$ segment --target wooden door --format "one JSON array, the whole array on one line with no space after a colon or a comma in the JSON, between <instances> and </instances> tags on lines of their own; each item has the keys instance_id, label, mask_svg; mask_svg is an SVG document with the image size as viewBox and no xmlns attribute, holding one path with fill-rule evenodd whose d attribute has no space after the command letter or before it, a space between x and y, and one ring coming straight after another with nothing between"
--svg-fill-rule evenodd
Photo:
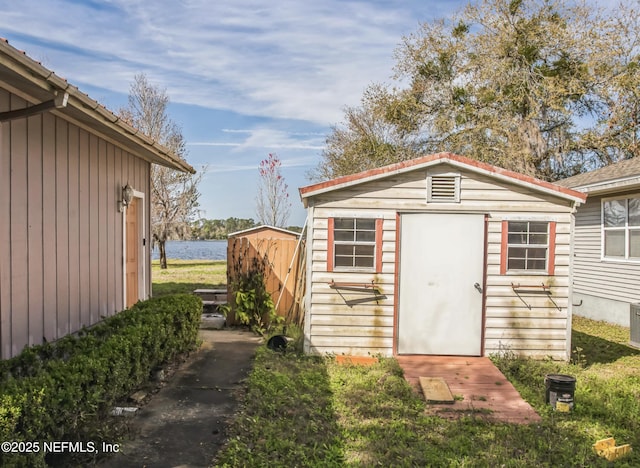
<instances>
[{"instance_id":1,"label":"wooden door","mask_svg":"<svg viewBox=\"0 0 640 468\"><path fill-rule=\"evenodd\" d=\"M140 252L140 247L142 240L140 233L139 210L139 198L133 198L126 210L126 260L125 264L126 286L126 307L128 308L134 304L140 299L139 288Z\"/></svg>"},{"instance_id":2,"label":"wooden door","mask_svg":"<svg viewBox=\"0 0 640 468\"><path fill-rule=\"evenodd\" d=\"M484 216L469 214L416 213L401 215L399 299L397 341L397 353L403 354L448 355L464 355L477 356L481 354L482 322L482 289L484 269Z\"/></svg>"}]
</instances>

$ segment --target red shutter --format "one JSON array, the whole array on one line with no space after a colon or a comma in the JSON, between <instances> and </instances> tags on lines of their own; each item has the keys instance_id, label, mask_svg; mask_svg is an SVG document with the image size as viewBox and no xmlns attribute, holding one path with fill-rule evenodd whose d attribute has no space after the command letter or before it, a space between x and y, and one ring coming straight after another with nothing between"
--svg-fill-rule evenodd
<instances>
[{"instance_id":1,"label":"red shutter","mask_svg":"<svg viewBox=\"0 0 640 468\"><path fill-rule=\"evenodd\" d=\"M548 275L554 275L555 271L555 254L556 232L556 222L549 222L549 239L548 244L549 242L548 261Z\"/></svg>"},{"instance_id":2,"label":"red shutter","mask_svg":"<svg viewBox=\"0 0 640 468\"><path fill-rule=\"evenodd\" d=\"M376 221L375 227L376 231L375 236L376 247L375 248L375 269L376 273L382 273L382 243L383 223L383 219L379 217Z\"/></svg>"},{"instance_id":3,"label":"red shutter","mask_svg":"<svg viewBox=\"0 0 640 468\"><path fill-rule=\"evenodd\" d=\"M507 269L507 261L508 239L508 221L504 220L502 222L501 244L501 248L500 255L501 255L500 262L500 274L505 276Z\"/></svg>"},{"instance_id":4,"label":"red shutter","mask_svg":"<svg viewBox=\"0 0 640 468\"><path fill-rule=\"evenodd\" d=\"M332 273L334 266L334 218L328 218L327 247L327 271Z\"/></svg>"}]
</instances>

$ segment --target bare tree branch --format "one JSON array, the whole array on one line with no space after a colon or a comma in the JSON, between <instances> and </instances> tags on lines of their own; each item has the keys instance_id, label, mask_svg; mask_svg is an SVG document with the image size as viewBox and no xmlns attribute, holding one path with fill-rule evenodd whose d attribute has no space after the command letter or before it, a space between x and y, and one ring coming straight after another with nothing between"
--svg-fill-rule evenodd
<instances>
[{"instance_id":1,"label":"bare tree branch","mask_svg":"<svg viewBox=\"0 0 640 468\"><path fill-rule=\"evenodd\" d=\"M281 173L281 160L274 154L269 154L267 158L261 161L259 168L260 181L258 185L258 193L256 199L256 213L259 223L283 228L286 224L290 215L291 208L291 204L287 190L288 188Z\"/></svg>"},{"instance_id":2,"label":"bare tree branch","mask_svg":"<svg viewBox=\"0 0 640 468\"><path fill-rule=\"evenodd\" d=\"M203 171L198 174L186 174L160 165L151 165L151 218L153 242L159 244L161 268L167 268L165 242L172 238L182 238L190 234L190 227L197 213L199 196L198 185L202 179ZM186 145L180 129L169 117L167 113L169 98L165 91L150 84L144 74L138 74L131 86L128 102L128 107L119 111L120 116L152 139L161 143L177 156L184 160L186 155Z\"/></svg>"}]
</instances>

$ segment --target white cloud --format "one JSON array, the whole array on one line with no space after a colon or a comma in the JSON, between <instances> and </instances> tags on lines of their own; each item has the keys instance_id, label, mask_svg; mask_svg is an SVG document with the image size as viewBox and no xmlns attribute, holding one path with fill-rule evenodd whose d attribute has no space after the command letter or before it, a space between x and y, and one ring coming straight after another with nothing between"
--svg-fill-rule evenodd
<instances>
[{"instance_id":1,"label":"white cloud","mask_svg":"<svg viewBox=\"0 0 640 468\"><path fill-rule=\"evenodd\" d=\"M223 133L228 133L235 137L242 136L241 140L231 142L229 141L201 141L189 142L187 146L207 146L232 147L242 150L246 150L258 148L275 149L311 150L318 152L324 148L324 135L313 132L290 132L265 128L258 128L256 129L223 129Z\"/></svg>"},{"instance_id":2,"label":"white cloud","mask_svg":"<svg viewBox=\"0 0 640 468\"><path fill-rule=\"evenodd\" d=\"M239 172L248 171L255 172L257 178L258 169L259 165L255 163L247 164L224 164L214 163L212 164L207 164L203 171L207 174L216 174L231 172ZM313 162L313 158L309 157L294 157L292 158L287 158L281 159L281 167L283 168L307 167Z\"/></svg>"},{"instance_id":3,"label":"white cloud","mask_svg":"<svg viewBox=\"0 0 640 468\"><path fill-rule=\"evenodd\" d=\"M189 142L188 141L187 146L210 146L231 147L237 147L241 146L241 143L219 142Z\"/></svg>"},{"instance_id":4,"label":"white cloud","mask_svg":"<svg viewBox=\"0 0 640 468\"><path fill-rule=\"evenodd\" d=\"M244 114L311 121L325 126L340 121L344 106L357 104L367 83L386 80L391 73L393 50L403 34L411 32L417 27L416 9L433 9L437 3L427 7L419 0L412 2L372 2L333 0L306 2L291 0L268 2L253 0L233 0L212 2L208 0L113 0L108 2L60 0L24 0L20 2L4 1L0 27L9 38L13 35L36 50L26 52L75 84L85 83L126 94L135 74L143 71L152 82L166 88L172 101L234 111Z\"/></svg>"}]
</instances>

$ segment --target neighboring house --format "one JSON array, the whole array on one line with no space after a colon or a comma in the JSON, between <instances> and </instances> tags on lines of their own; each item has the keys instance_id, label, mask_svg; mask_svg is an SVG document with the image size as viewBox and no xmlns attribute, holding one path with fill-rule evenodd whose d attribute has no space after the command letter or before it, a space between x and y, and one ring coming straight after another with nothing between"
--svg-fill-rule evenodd
<instances>
[{"instance_id":1,"label":"neighboring house","mask_svg":"<svg viewBox=\"0 0 640 468\"><path fill-rule=\"evenodd\" d=\"M640 303L640 157L616 163L596 170L559 181L557 184L584 192L588 197L586 203L578 209L576 216L574 259L573 303L576 314L598 320L602 320L630 327L630 304Z\"/></svg>"},{"instance_id":2,"label":"neighboring house","mask_svg":"<svg viewBox=\"0 0 640 468\"><path fill-rule=\"evenodd\" d=\"M54 340L93 324L149 296L151 289L149 244L150 230L150 171L152 162L183 171L194 171L190 166L133 128L63 79L11 46L4 40L0 40L0 347L2 359L20 354L24 347Z\"/></svg>"},{"instance_id":3,"label":"neighboring house","mask_svg":"<svg viewBox=\"0 0 640 468\"><path fill-rule=\"evenodd\" d=\"M361 355L380 353L385 356L400 354L467 355L476 356L505 351L527 356L566 359L570 356L571 310L571 249L574 209L586 199L582 193L456 155L440 153L300 188L301 197L308 211L306 308L305 312L305 348L307 352Z\"/></svg>"}]
</instances>

